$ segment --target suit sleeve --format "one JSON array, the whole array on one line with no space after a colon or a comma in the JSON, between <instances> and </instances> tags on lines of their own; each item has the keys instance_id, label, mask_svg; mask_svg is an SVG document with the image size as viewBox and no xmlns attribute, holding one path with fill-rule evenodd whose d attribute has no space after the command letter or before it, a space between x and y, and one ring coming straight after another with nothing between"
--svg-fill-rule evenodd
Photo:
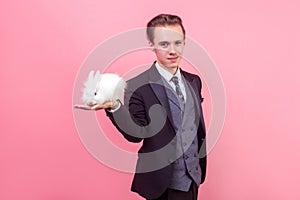
<instances>
[{"instance_id":1,"label":"suit sleeve","mask_svg":"<svg viewBox=\"0 0 300 200\"><path fill-rule=\"evenodd\" d=\"M200 144L199 151L199 157L200 155L199 163L202 171L201 176L201 184L205 181L206 175L207 163L207 159L206 142L206 133L205 128L204 126L203 134L200 142L198 143ZM198 85L199 85L200 104L199 106L202 107L202 105L201 105L204 99L202 95L202 84L201 80L197 75L197 79L199 83ZM203 124L204 124L204 120L202 115Z\"/></svg>"},{"instance_id":2,"label":"suit sleeve","mask_svg":"<svg viewBox=\"0 0 300 200\"><path fill-rule=\"evenodd\" d=\"M118 130L128 141L136 143L143 141L143 136L147 135L148 116L145 109L143 97L137 91L133 91L129 86L125 91L124 100L124 104L116 111L112 113L106 110L106 114Z\"/></svg>"}]
</instances>

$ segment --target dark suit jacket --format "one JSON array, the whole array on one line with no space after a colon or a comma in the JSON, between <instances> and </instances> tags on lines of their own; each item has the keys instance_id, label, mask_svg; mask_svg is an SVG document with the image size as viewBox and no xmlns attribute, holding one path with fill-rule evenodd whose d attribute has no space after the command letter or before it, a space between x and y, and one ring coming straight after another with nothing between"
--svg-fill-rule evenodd
<instances>
[{"instance_id":1,"label":"dark suit jacket","mask_svg":"<svg viewBox=\"0 0 300 200\"><path fill-rule=\"evenodd\" d=\"M127 87L125 91L124 102L120 109L113 113L106 111L108 116L116 127L129 142L139 142L144 141L139 151L139 155L136 172L133 181L131 190L146 198L158 198L167 188L171 179L172 171L172 165L168 164L156 170L151 170L146 167L156 162L161 162L165 159L167 163L169 159L162 156L155 156L149 160L142 158L141 154L145 154L150 152L154 152L165 146L175 137L176 133L173 123L169 103L166 94L166 90L163 86L161 77L154 64L150 68L141 74L127 82ZM205 181L206 171L205 127L203 117L201 104L203 99L201 95L201 89L202 85L199 77L181 70L182 74L193 89L196 99L197 106L194 108L199 110L199 123L197 133L198 138L199 158L200 166L202 171L201 184ZM149 115L149 110L152 106L158 104L164 107L158 112L156 109L155 114L161 116L151 116L151 110ZM160 120L154 119L166 117L165 121ZM152 133L153 129L157 134ZM159 124L160 121L164 122Z\"/></svg>"}]
</instances>

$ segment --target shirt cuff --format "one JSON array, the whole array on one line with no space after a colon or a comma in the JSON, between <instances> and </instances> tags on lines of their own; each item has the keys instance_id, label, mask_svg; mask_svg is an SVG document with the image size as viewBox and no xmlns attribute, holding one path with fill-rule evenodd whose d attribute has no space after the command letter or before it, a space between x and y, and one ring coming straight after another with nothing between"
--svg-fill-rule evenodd
<instances>
[{"instance_id":1,"label":"shirt cuff","mask_svg":"<svg viewBox=\"0 0 300 200\"><path fill-rule=\"evenodd\" d=\"M117 111L121 106L121 104L119 100L117 100L118 105L117 106L115 109L107 109L109 110L107 111L112 113Z\"/></svg>"}]
</instances>

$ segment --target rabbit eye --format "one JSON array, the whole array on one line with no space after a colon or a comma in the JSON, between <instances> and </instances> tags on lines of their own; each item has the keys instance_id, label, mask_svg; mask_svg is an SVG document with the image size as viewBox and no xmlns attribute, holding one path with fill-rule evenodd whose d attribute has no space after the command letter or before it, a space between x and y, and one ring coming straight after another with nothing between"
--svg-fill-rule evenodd
<instances>
[{"instance_id":1,"label":"rabbit eye","mask_svg":"<svg viewBox=\"0 0 300 200\"><path fill-rule=\"evenodd\" d=\"M97 92L95 92L94 94L96 97L97 93Z\"/></svg>"}]
</instances>

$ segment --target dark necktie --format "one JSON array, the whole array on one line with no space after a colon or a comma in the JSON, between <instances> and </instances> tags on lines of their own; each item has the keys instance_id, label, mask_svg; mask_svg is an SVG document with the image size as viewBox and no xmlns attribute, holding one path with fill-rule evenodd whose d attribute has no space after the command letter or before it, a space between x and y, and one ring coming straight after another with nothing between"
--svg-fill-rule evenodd
<instances>
[{"instance_id":1,"label":"dark necktie","mask_svg":"<svg viewBox=\"0 0 300 200\"><path fill-rule=\"evenodd\" d=\"M181 89L179 85L178 77L177 76L173 76L171 79L171 80L175 85L176 92L180 100L184 103L184 97Z\"/></svg>"}]
</instances>

